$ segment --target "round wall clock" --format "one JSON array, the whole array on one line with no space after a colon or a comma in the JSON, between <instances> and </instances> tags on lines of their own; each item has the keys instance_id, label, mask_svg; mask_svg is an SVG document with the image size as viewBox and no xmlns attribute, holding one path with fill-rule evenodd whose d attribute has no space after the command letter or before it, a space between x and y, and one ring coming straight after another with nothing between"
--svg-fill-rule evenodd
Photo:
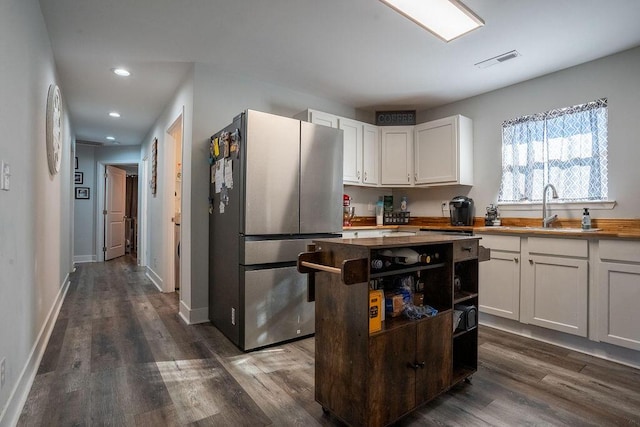
<instances>
[{"instance_id":1,"label":"round wall clock","mask_svg":"<svg viewBox=\"0 0 640 427\"><path fill-rule=\"evenodd\" d=\"M62 140L62 103L60 90L57 85L53 84L49 87L47 100L46 113L46 142L48 165L51 176L59 173L61 162Z\"/></svg>"}]
</instances>

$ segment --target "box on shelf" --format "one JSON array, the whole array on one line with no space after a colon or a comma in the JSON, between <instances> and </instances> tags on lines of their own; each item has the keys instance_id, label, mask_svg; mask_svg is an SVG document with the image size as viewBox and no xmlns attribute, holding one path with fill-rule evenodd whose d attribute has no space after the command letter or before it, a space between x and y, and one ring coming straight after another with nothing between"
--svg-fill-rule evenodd
<instances>
[{"instance_id":1,"label":"box on shelf","mask_svg":"<svg viewBox=\"0 0 640 427\"><path fill-rule=\"evenodd\" d=\"M369 290L369 333L380 331L382 328L382 317L384 313L384 295L382 290Z\"/></svg>"}]
</instances>

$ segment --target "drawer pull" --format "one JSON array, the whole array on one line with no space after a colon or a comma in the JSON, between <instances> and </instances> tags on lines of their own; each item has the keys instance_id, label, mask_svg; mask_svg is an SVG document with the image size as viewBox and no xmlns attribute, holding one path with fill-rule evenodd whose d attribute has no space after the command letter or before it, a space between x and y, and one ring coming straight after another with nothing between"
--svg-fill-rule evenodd
<instances>
[{"instance_id":1,"label":"drawer pull","mask_svg":"<svg viewBox=\"0 0 640 427\"><path fill-rule=\"evenodd\" d=\"M463 249L461 250L471 252L473 248L470 246L465 246L461 248Z\"/></svg>"}]
</instances>

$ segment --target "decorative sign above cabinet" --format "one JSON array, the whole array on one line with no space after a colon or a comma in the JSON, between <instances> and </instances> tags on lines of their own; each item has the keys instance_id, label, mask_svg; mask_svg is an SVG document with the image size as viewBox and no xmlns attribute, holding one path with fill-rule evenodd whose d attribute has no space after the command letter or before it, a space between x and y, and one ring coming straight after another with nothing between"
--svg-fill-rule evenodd
<instances>
[{"instance_id":1,"label":"decorative sign above cabinet","mask_svg":"<svg viewBox=\"0 0 640 427\"><path fill-rule=\"evenodd\" d=\"M416 125L416 110L405 110L403 111L376 111L376 125L381 126L393 126Z\"/></svg>"}]
</instances>

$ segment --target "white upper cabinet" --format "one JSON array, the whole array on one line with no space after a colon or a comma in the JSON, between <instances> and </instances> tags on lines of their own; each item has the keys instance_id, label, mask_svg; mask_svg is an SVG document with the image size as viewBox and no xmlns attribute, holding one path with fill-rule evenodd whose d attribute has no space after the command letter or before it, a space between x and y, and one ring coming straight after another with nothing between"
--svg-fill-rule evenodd
<instances>
[{"instance_id":1,"label":"white upper cabinet","mask_svg":"<svg viewBox=\"0 0 640 427\"><path fill-rule=\"evenodd\" d=\"M420 124L415 126L415 185L473 185L473 157L472 120L466 117L458 115Z\"/></svg>"},{"instance_id":2,"label":"white upper cabinet","mask_svg":"<svg viewBox=\"0 0 640 427\"><path fill-rule=\"evenodd\" d=\"M308 117L307 121L312 123L326 126L336 128L338 127L338 117L334 115L314 110L308 110Z\"/></svg>"},{"instance_id":3,"label":"white upper cabinet","mask_svg":"<svg viewBox=\"0 0 640 427\"><path fill-rule=\"evenodd\" d=\"M379 159L380 147L380 137L379 128L376 126L368 124L363 124L363 139L362 162L363 168L362 183L366 185L376 186L380 183L379 176L380 163Z\"/></svg>"},{"instance_id":4,"label":"white upper cabinet","mask_svg":"<svg viewBox=\"0 0 640 427\"><path fill-rule=\"evenodd\" d=\"M340 117L338 119L338 128L343 130L344 136L344 155L343 162L344 160L343 179L344 183L353 184L358 184L362 182L363 173L362 169L363 163L363 123Z\"/></svg>"},{"instance_id":5,"label":"white upper cabinet","mask_svg":"<svg viewBox=\"0 0 640 427\"><path fill-rule=\"evenodd\" d=\"M411 186L413 183L413 153L414 149L413 144L414 126L386 126L381 128L381 185L400 186Z\"/></svg>"}]
</instances>

